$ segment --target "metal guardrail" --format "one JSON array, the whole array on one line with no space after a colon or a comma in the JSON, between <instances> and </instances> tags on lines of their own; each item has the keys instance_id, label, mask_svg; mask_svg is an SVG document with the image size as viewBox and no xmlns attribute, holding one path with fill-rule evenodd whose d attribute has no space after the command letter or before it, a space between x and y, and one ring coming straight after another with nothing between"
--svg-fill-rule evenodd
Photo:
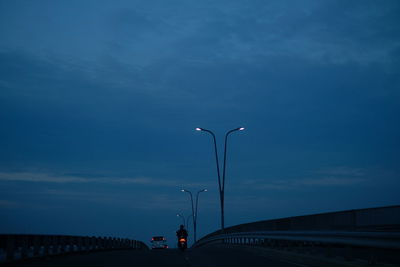
<instances>
[{"instance_id":1,"label":"metal guardrail","mask_svg":"<svg viewBox=\"0 0 400 267\"><path fill-rule=\"evenodd\" d=\"M246 223L225 228L224 233L251 232L256 231L341 231L364 232L373 232L377 231L384 232L400 232L400 205L392 206L373 208L342 211L292 217L268 220ZM222 234L220 230L209 234L205 238L214 235Z\"/></svg>"},{"instance_id":2,"label":"metal guardrail","mask_svg":"<svg viewBox=\"0 0 400 267\"><path fill-rule=\"evenodd\" d=\"M400 232L395 233L359 232L334 232L312 231L268 231L264 232L246 232L225 234L221 234L202 239L193 245L193 248L210 245L222 245L226 247L235 247L239 246L252 247L261 247L275 250L281 250L294 252L316 256L320 255L328 258L341 257L349 261L356 259L363 260L373 265L379 262L400 265Z\"/></svg>"},{"instance_id":3,"label":"metal guardrail","mask_svg":"<svg viewBox=\"0 0 400 267\"><path fill-rule=\"evenodd\" d=\"M88 252L106 250L129 249L148 249L147 245L140 241L128 239L105 237L63 236L65 235L16 235L0 234L0 262L5 262L23 259L56 255L80 252Z\"/></svg>"},{"instance_id":4,"label":"metal guardrail","mask_svg":"<svg viewBox=\"0 0 400 267\"><path fill-rule=\"evenodd\" d=\"M220 230L209 234L196 242L193 246L194 248L213 244L221 244L229 246L256 246L282 250L295 250L308 253L318 251L319 254L331 255L343 255L347 258L363 258L373 263L378 256L386 261L400 263L400 206L385 207L345 211L292 217L280 219L261 221L233 226L226 228L224 232Z\"/></svg>"},{"instance_id":5,"label":"metal guardrail","mask_svg":"<svg viewBox=\"0 0 400 267\"><path fill-rule=\"evenodd\" d=\"M334 232L312 231L268 231L264 232L243 232L239 233L223 234L200 240L193 247L197 247L212 243L236 244L243 245L259 245L285 243L288 245L292 242L291 246L302 244L317 245L335 245L379 248L384 249L391 249L400 250L400 233L358 232Z\"/></svg>"}]
</instances>

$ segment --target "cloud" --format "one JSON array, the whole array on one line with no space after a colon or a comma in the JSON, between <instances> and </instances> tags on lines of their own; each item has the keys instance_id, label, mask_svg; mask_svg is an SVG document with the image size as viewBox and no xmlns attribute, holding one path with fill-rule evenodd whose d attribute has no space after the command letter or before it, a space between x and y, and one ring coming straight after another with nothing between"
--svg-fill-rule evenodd
<instances>
[{"instance_id":1,"label":"cloud","mask_svg":"<svg viewBox=\"0 0 400 267\"><path fill-rule=\"evenodd\" d=\"M343 176L357 176L355 177L365 176L367 171L366 169L362 168L352 168L345 166L338 166L340 167L329 168L316 171L313 173L326 175Z\"/></svg>"},{"instance_id":2,"label":"cloud","mask_svg":"<svg viewBox=\"0 0 400 267\"><path fill-rule=\"evenodd\" d=\"M79 175L74 176L66 175L54 175L46 173L34 173L30 172L10 173L6 173L2 172L4 173L0 173L0 181L28 182L32 182L57 183L97 183L120 184L128 184L151 185L170 185L174 183L174 181L168 181L164 180L145 177L129 178L100 177L83 177Z\"/></svg>"},{"instance_id":3,"label":"cloud","mask_svg":"<svg viewBox=\"0 0 400 267\"><path fill-rule=\"evenodd\" d=\"M20 206L20 204L16 202L5 200L0 200L0 208L11 209L15 208L19 208Z\"/></svg>"},{"instance_id":4,"label":"cloud","mask_svg":"<svg viewBox=\"0 0 400 267\"><path fill-rule=\"evenodd\" d=\"M0 172L0 181L7 182L22 182L45 183L54 183L58 184L71 183L90 183L105 184L128 185L156 186L159 187L206 187L210 185L206 183L189 182L185 180L177 179L166 179L147 177L137 177L133 178L117 177L85 177L81 175L60 175L44 173L25 172L11 173L4 172Z\"/></svg>"},{"instance_id":5,"label":"cloud","mask_svg":"<svg viewBox=\"0 0 400 267\"><path fill-rule=\"evenodd\" d=\"M346 177L324 177L320 178L308 178L302 179L296 183L299 185L314 186L341 186L354 185L361 184L367 181L369 181L368 180L364 178Z\"/></svg>"},{"instance_id":6,"label":"cloud","mask_svg":"<svg viewBox=\"0 0 400 267\"><path fill-rule=\"evenodd\" d=\"M242 185L246 187L250 187L256 189L267 190L294 190L299 188L320 187L347 186L359 185L368 183L371 179L367 175L367 170L362 168L352 168L343 166L341 167L337 167L314 171L312 171L312 177L301 178L297 179L278 179L266 181L266 179L247 179Z\"/></svg>"},{"instance_id":7,"label":"cloud","mask_svg":"<svg viewBox=\"0 0 400 267\"><path fill-rule=\"evenodd\" d=\"M338 64L349 62L355 62L362 64L378 62L383 63L392 60L391 56L399 47L399 42L394 25L397 17L398 5L391 3L350 3L346 4L311 1L296 3L289 1L278 1L251 3L229 1L207 2L192 2L186 3L127 3L118 5L81 3L77 9L70 9L50 2L47 9L40 8L40 12L52 12L38 21L36 16L38 7L34 5L26 5L24 12L19 12L18 8L12 5L4 7L3 16L7 16L9 27L0 30L4 35L2 47L19 47L34 54L45 51L63 58L68 58L82 66L85 60L97 66L105 58L139 67L158 66L171 61L176 62L188 58L193 64L208 62L209 67L217 62L243 61L259 61L261 56L265 60L271 57L282 56L294 56L313 61ZM68 20L68 14L73 10L74 20ZM107 75L100 75L95 76L104 79ZM36 38L31 38L33 29ZM38 27L32 29L32 23ZM99 68L91 66L93 70ZM35 19L35 23L29 22Z\"/></svg>"},{"instance_id":8,"label":"cloud","mask_svg":"<svg viewBox=\"0 0 400 267\"><path fill-rule=\"evenodd\" d=\"M76 184L82 183L126 185L136 185L152 187L167 187L192 188L211 188L215 186L215 182L195 182L182 179L175 179L147 177L136 177L100 176L85 174L58 174L31 172L0 172L0 181L7 182L29 182L33 183ZM300 187L310 187L347 186L368 183L371 179L368 175L368 170L363 168L353 168L345 166L339 166L309 172L310 176L297 179L269 179L268 183L265 179L245 179L244 182L233 184L230 186L239 188L243 187L261 189L276 189L280 190L293 189Z\"/></svg>"},{"instance_id":9,"label":"cloud","mask_svg":"<svg viewBox=\"0 0 400 267\"><path fill-rule=\"evenodd\" d=\"M48 174L28 173L0 173L0 181L7 181L28 182L39 182L60 183L83 183L88 181L88 179L79 177L65 177L49 176Z\"/></svg>"},{"instance_id":10,"label":"cloud","mask_svg":"<svg viewBox=\"0 0 400 267\"><path fill-rule=\"evenodd\" d=\"M295 190L301 188L303 189L309 187L322 187L345 186L349 186L363 184L369 182L369 179L365 178L347 177L323 177L319 178L312 178L290 179L285 180L280 178L279 181L274 181L266 182L263 178L263 180L259 179L251 180L244 184L243 186L257 190Z\"/></svg>"}]
</instances>

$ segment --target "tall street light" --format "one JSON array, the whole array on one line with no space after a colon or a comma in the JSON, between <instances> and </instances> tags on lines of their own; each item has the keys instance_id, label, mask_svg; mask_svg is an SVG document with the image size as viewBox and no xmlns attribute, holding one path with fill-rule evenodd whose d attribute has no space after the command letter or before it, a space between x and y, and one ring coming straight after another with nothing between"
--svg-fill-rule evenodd
<instances>
[{"instance_id":1,"label":"tall street light","mask_svg":"<svg viewBox=\"0 0 400 267\"><path fill-rule=\"evenodd\" d=\"M183 224L186 228L185 217L183 215L179 214L176 215L176 216L181 218L183 222Z\"/></svg>"},{"instance_id":2,"label":"tall street light","mask_svg":"<svg viewBox=\"0 0 400 267\"><path fill-rule=\"evenodd\" d=\"M192 213L191 215L187 217L186 222L186 229L189 230L189 220L192 219L193 221L193 216L194 216Z\"/></svg>"},{"instance_id":3,"label":"tall street light","mask_svg":"<svg viewBox=\"0 0 400 267\"><path fill-rule=\"evenodd\" d=\"M215 134L211 131L207 129L201 128L200 129L199 127L195 129L198 131L202 131L210 133L212 135L214 144L215 154L217 168L217 172L219 189L220 196L221 216L221 228L222 232L224 229L224 204L225 182L226 166L227 150L227 144L228 136L232 133L236 131L242 131L246 128L240 127L236 128L228 131L225 135L224 153L223 172L222 178L222 182L221 183L221 178L219 164L218 156L217 145Z\"/></svg>"},{"instance_id":4,"label":"tall street light","mask_svg":"<svg viewBox=\"0 0 400 267\"><path fill-rule=\"evenodd\" d=\"M206 190L208 189L204 189L197 192L196 197L195 209L194 210L193 197L192 192L188 190L183 189L180 191L185 192L186 192L190 194L191 204L192 208L193 222L194 240L195 243L197 240L196 236L197 234L197 217L198 211L197 213L198 207L198 198L200 193L208 191Z\"/></svg>"}]
</instances>

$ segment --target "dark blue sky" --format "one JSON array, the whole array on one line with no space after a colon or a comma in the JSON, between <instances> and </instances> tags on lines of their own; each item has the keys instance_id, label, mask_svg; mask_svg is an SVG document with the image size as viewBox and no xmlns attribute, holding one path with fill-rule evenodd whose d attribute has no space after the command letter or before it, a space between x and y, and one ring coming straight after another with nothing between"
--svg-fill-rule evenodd
<instances>
[{"instance_id":1,"label":"dark blue sky","mask_svg":"<svg viewBox=\"0 0 400 267\"><path fill-rule=\"evenodd\" d=\"M200 197L198 225L199 236L219 228L218 187L211 135L195 131L195 126L214 130L220 144L226 131L243 125L247 130L230 135L226 190L226 225L231 225L258 220L329 211L399 204L400 94L400 7L399 1L234 1L230 0L196 1L98 1L91 1L0 1L0 232L122 236L147 240L153 235L166 235L170 240L180 222L175 213L190 214L188 195L180 192L181 187L195 191L208 188Z\"/></svg>"}]
</instances>

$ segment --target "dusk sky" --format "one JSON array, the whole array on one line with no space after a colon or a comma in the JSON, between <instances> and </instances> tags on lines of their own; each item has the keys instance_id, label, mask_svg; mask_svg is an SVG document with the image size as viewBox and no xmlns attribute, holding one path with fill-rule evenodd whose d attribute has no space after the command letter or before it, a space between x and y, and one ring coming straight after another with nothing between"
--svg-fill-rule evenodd
<instances>
[{"instance_id":1,"label":"dusk sky","mask_svg":"<svg viewBox=\"0 0 400 267\"><path fill-rule=\"evenodd\" d=\"M176 213L191 215L189 195L179 191L183 188L196 192L204 188L209 190L199 196L198 237L220 228L218 187L212 135L194 130L197 126L215 131L222 164L224 133L241 125L246 130L229 135L226 189L226 226L261 220L324 212L400 204L400 172L400 2L396 0L375 1L363 0L346 1L232 0L64 1L44 0L38 1L0 0L0 233L58 234L125 237L147 241L154 235L165 235L174 245L174 233L181 222Z\"/></svg>"}]
</instances>

